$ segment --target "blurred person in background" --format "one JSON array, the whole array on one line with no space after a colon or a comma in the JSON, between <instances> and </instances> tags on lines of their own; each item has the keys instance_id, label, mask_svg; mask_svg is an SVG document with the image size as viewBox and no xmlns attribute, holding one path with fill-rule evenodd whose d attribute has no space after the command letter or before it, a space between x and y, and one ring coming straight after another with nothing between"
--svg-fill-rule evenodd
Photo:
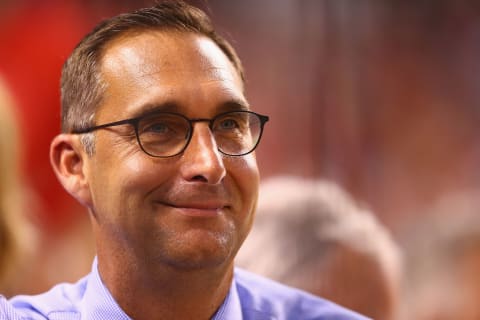
<instances>
[{"instance_id":1,"label":"blurred person in background","mask_svg":"<svg viewBox=\"0 0 480 320\"><path fill-rule=\"evenodd\" d=\"M405 319L426 320L480 320L480 192L465 192L444 197L431 207L424 210L424 216L415 220L406 230L403 234L403 242L405 253L405 280L404 299Z\"/></svg>"},{"instance_id":2,"label":"blurred person in background","mask_svg":"<svg viewBox=\"0 0 480 320\"><path fill-rule=\"evenodd\" d=\"M93 25L96 15L104 15L91 7L86 7L82 1L34 1L0 1L0 71L15 102L14 111L18 121L18 131L22 139L21 143L22 151L15 164L28 188L28 215L34 217L37 236L35 247L33 251L37 258L28 266L29 270L28 274L34 274L36 278L19 292L31 294L43 292L60 281L74 281L89 271L94 253L94 243L88 219L80 205L64 191L51 169L48 151L51 140L59 130L59 117L60 99L58 84L62 65L65 58L85 32ZM26 279L26 272L21 278Z\"/></svg>"},{"instance_id":3,"label":"blurred person in background","mask_svg":"<svg viewBox=\"0 0 480 320\"><path fill-rule=\"evenodd\" d=\"M310 180L289 176L269 178L261 185L256 220L249 236L240 250L236 260L237 265L251 271L324 297L375 319L388 320L397 319L400 290L401 255L400 250L387 229L379 223L372 213L359 207L347 192L334 183L320 180Z\"/></svg>"},{"instance_id":4,"label":"blurred person in background","mask_svg":"<svg viewBox=\"0 0 480 320\"><path fill-rule=\"evenodd\" d=\"M26 279L26 272L31 261L36 247L37 234L30 217L26 215L27 209L26 204L30 198L30 192L26 189L21 176L19 166L19 154L21 150L21 139L18 130L13 99L1 77L0 80L0 292L7 296L29 289L33 284Z\"/></svg>"}]
</instances>

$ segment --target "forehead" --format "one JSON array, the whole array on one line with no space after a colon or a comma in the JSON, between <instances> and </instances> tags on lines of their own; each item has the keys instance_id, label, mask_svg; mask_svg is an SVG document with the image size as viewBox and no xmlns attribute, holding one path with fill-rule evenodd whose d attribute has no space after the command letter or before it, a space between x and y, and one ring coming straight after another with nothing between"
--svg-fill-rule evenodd
<instances>
[{"instance_id":1,"label":"forehead","mask_svg":"<svg viewBox=\"0 0 480 320\"><path fill-rule=\"evenodd\" d=\"M167 102L181 105L187 105L195 100L198 104L207 99L229 100L245 101L243 94L243 83L236 69L227 57L212 40L204 36L190 33L171 31L144 31L128 34L112 41L105 49L101 61L101 76L107 87L103 105L115 102L119 112L135 112L144 105L155 105Z\"/></svg>"}]
</instances>

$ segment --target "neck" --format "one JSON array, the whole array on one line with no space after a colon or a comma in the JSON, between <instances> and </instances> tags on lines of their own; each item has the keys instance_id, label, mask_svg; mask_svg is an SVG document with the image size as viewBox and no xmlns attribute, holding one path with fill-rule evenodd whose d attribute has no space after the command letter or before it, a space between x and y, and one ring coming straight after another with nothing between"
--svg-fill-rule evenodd
<instances>
[{"instance_id":1,"label":"neck","mask_svg":"<svg viewBox=\"0 0 480 320\"><path fill-rule=\"evenodd\" d=\"M223 302L230 288L233 274L233 263L213 269L179 270L170 266L158 266L153 273L140 265L116 261L112 261L111 256L104 260L99 254L98 261L98 268L103 281L120 307L133 319L151 319L154 314L156 319L210 319Z\"/></svg>"}]
</instances>

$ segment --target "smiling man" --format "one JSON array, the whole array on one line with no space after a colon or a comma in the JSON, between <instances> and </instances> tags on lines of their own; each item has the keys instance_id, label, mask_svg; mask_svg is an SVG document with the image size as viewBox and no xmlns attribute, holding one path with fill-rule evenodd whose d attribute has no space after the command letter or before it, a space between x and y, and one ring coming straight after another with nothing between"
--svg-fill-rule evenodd
<instances>
[{"instance_id":1,"label":"smiling man","mask_svg":"<svg viewBox=\"0 0 480 320\"><path fill-rule=\"evenodd\" d=\"M360 316L324 300L234 268L233 260L251 227L257 202L259 175L254 152L268 117L252 112L245 96L242 65L232 47L214 31L207 16L201 11L182 2L164 2L153 7L115 17L102 23L81 41L65 64L62 75L62 133L54 138L50 151L52 166L65 189L88 209L96 239L97 255L90 274L75 284L62 284L39 296L19 296L7 301L3 299L0 306L0 319L285 319L365 319Z\"/></svg>"}]
</instances>

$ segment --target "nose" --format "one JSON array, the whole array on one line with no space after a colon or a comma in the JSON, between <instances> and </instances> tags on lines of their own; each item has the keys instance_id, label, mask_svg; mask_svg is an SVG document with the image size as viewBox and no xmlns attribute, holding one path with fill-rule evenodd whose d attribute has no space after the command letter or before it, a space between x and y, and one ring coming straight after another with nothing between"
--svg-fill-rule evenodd
<instances>
[{"instance_id":1,"label":"nose","mask_svg":"<svg viewBox=\"0 0 480 320\"><path fill-rule=\"evenodd\" d=\"M196 181L205 182L211 184L216 184L221 182L226 175L226 171L223 160L223 156L218 150L216 142L207 123L198 122L194 124L194 128L190 142L183 154L182 158L183 158L181 171L185 180L190 181Z\"/></svg>"}]
</instances>

